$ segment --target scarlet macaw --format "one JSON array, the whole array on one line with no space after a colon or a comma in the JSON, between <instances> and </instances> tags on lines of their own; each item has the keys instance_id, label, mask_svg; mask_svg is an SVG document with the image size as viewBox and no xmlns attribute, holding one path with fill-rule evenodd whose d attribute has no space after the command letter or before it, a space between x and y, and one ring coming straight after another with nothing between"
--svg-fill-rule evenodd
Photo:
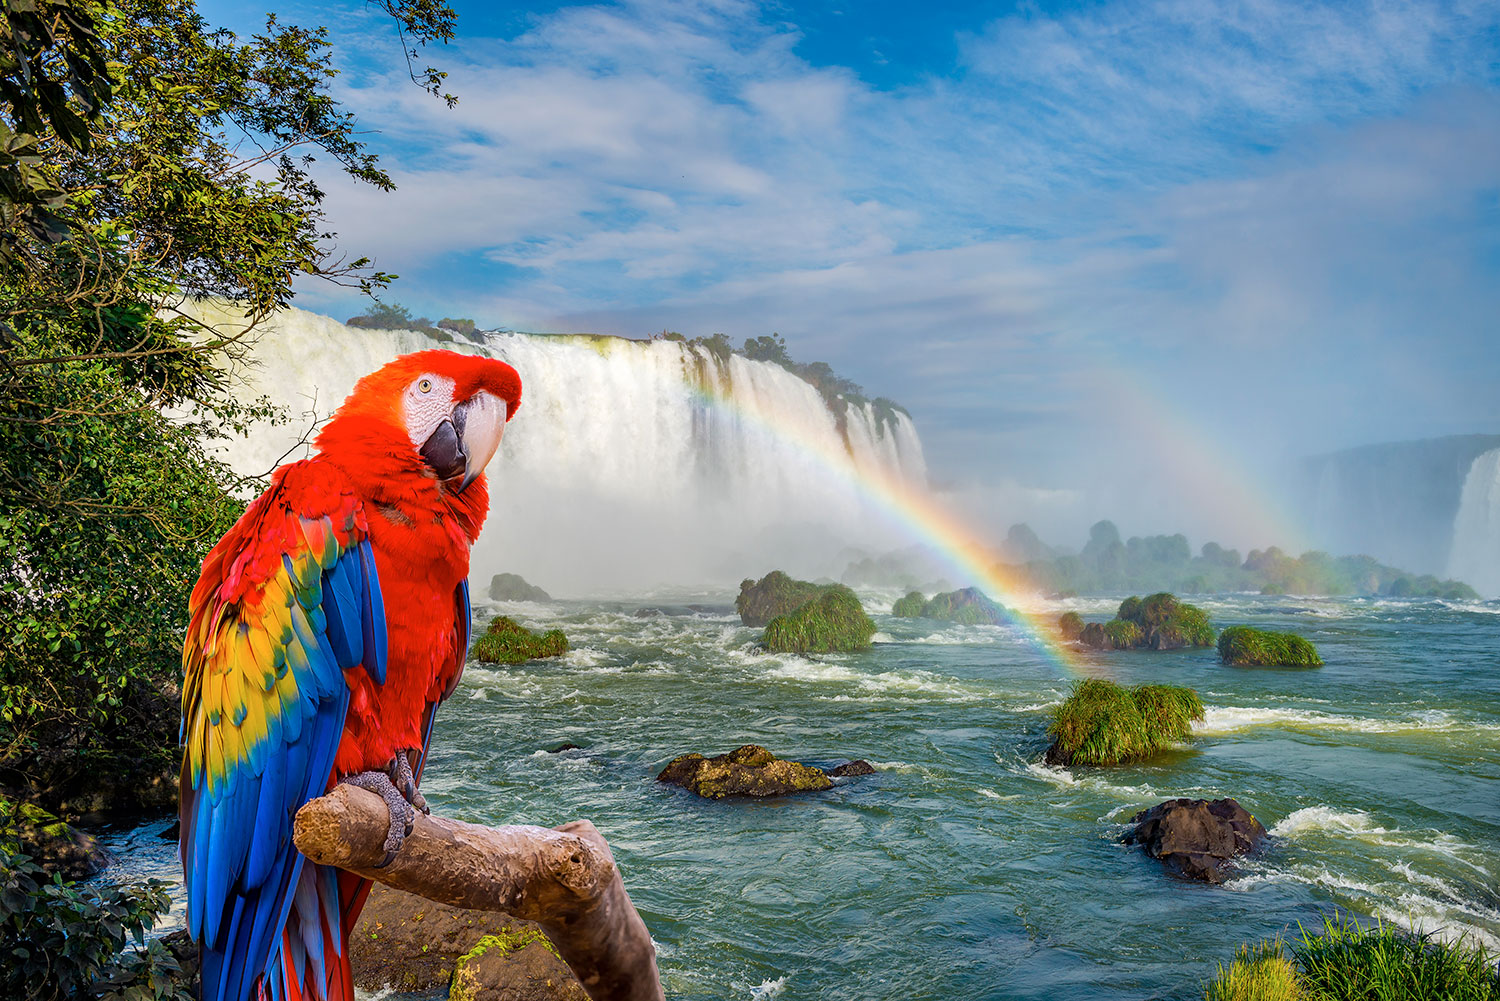
<instances>
[{"instance_id":1,"label":"scarlet macaw","mask_svg":"<svg viewBox=\"0 0 1500 1001\"><path fill-rule=\"evenodd\" d=\"M346 944L371 883L305 860L292 844L292 818L300 806L343 780L378 791L389 806L388 862L425 804L417 788L437 706L455 688L466 657L470 627L468 555L489 510L484 470L520 401L521 379L509 364L435 349L402 356L362 379L315 440L316 456L280 467L263 493L209 553L190 601L191 618L184 645L180 850L188 899L188 928L202 950L202 1001L353 999Z\"/></svg>"}]
</instances>

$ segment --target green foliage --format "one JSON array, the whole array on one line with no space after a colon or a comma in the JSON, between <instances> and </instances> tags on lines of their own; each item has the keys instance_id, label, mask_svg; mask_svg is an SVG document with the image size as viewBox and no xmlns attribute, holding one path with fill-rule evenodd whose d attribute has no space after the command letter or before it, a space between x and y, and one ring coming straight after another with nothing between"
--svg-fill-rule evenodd
<instances>
[{"instance_id":1,"label":"green foliage","mask_svg":"<svg viewBox=\"0 0 1500 1001\"><path fill-rule=\"evenodd\" d=\"M998 625L1005 621L1005 610L974 587L951 592L942 593L925 603L920 613L922 617L971 625Z\"/></svg>"},{"instance_id":2,"label":"green foliage","mask_svg":"<svg viewBox=\"0 0 1500 1001\"><path fill-rule=\"evenodd\" d=\"M1226 628L1220 635L1217 648L1223 662L1239 666L1322 666L1323 662L1312 643L1294 634L1261 630L1243 626Z\"/></svg>"},{"instance_id":3,"label":"green foliage","mask_svg":"<svg viewBox=\"0 0 1500 1001\"><path fill-rule=\"evenodd\" d=\"M1375 928L1362 928L1347 916L1339 913L1324 919L1320 933L1301 928L1301 936L1290 944L1307 997L1319 1001L1493 1001L1500 998L1500 974L1496 968L1496 958L1480 948L1440 941L1427 934L1407 934L1380 922Z\"/></svg>"},{"instance_id":4,"label":"green foliage","mask_svg":"<svg viewBox=\"0 0 1500 1001\"><path fill-rule=\"evenodd\" d=\"M794 579L782 571L777 570L769 573L758 582L748 579L742 581L735 608L745 626L764 626L776 617L789 614L827 591L832 585L820 585Z\"/></svg>"},{"instance_id":5,"label":"green foliage","mask_svg":"<svg viewBox=\"0 0 1500 1001\"><path fill-rule=\"evenodd\" d=\"M560 656L568 652L569 645L564 632L555 629L538 634L524 628L508 617L498 615L489 625L488 630L474 642L470 652L472 658L485 663L514 664L531 660Z\"/></svg>"},{"instance_id":6,"label":"green foliage","mask_svg":"<svg viewBox=\"0 0 1500 1001\"><path fill-rule=\"evenodd\" d=\"M1078 640L1085 626L1084 621L1079 613L1071 611L1065 613L1059 618L1058 627L1060 633L1065 640Z\"/></svg>"},{"instance_id":7,"label":"green foliage","mask_svg":"<svg viewBox=\"0 0 1500 1001\"><path fill-rule=\"evenodd\" d=\"M122 1001L188 1001L190 995L173 984L173 975L180 972L175 960L160 940L145 941L144 935L169 908L168 884L157 881L132 886L74 885L49 874L20 851L16 832L0 815L0 957L0 997L57 1001L80 999L118 999Z\"/></svg>"},{"instance_id":8,"label":"green foliage","mask_svg":"<svg viewBox=\"0 0 1500 1001\"><path fill-rule=\"evenodd\" d=\"M1142 759L1167 746L1184 741L1191 733L1191 721L1203 718L1203 707L1195 692L1187 688L1154 685L1128 689L1103 679L1088 679L1076 684L1068 699L1054 710L1047 734L1055 740L1047 760L1072 765L1113 765Z\"/></svg>"},{"instance_id":9,"label":"green foliage","mask_svg":"<svg viewBox=\"0 0 1500 1001\"><path fill-rule=\"evenodd\" d=\"M1219 966L1216 977L1207 987L1204 1001L1298 1001L1303 997L1295 968L1286 955L1280 938L1252 946L1241 945L1230 967Z\"/></svg>"},{"instance_id":10,"label":"green foliage","mask_svg":"<svg viewBox=\"0 0 1500 1001\"><path fill-rule=\"evenodd\" d=\"M805 653L849 652L868 648L876 629L875 624L864 611L855 593L844 585L830 585L815 599L804 604L792 613L774 618L767 624L761 641L771 651Z\"/></svg>"},{"instance_id":11,"label":"green foliage","mask_svg":"<svg viewBox=\"0 0 1500 1001\"><path fill-rule=\"evenodd\" d=\"M1102 649L1129 649L1150 648L1160 650L1181 648L1188 646L1212 646L1215 633L1206 614L1200 608L1182 602L1170 593L1158 592L1143 599L1132 596L1122 601L1115 619L1105 624L1090 623L1081 627L1079 639L1087 645Z\"/></svg>"},{"instance_id":12,"label":"green foliage","mask_svg":"<svg viewBox=\"0 0 1500 1001\"><path fill-rule=\"evenodd\" d=\"M912 591L895 602L892 609L892 615L898 617L920 617L926 604L926 599L920 592Z\"/></svg>"}]
</instances>

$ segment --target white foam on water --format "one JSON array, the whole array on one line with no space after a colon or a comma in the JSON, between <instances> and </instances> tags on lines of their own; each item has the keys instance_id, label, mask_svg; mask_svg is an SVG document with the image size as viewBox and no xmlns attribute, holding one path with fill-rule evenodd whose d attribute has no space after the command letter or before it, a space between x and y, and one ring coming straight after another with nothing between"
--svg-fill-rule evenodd
<instances>
[{"instance_id":1,"label":"white foam on water","mask_svg":"<svg viewBox=\"0 0 1500 1001\"><path fill-rule=\"evenodd\" d=\"M1341 812L1323 805L1298 809L1275 824L1267 832L1274 836L1295 839L1308 831L1329 831L1343 833L1385 833L1385 829L1375 825L1369 814L1362 811Z\"/></svg>"},{"instance_id":2,"label":"white foam on water","mask_svg":"<svg viewBox=\"0 0 1500 1001\"><path fill-rule=\"evenodd\" d=\"M1424 710L1403 718L1359 717L1329 713L1318 710L1272 707L1206 706L1204 720L1193 722L1193 732L1204 735L1231 733L1262 726L1302 729L1334 730L1378 734L1417 733L1460 733L1470 736L1476 732L1500 732L1500 724L1461 720L1442 710Z\"/></svg>"},{"instance_id":3,"label":"white foam on water","mask_svg":"<svg viewBox=\"0 0 1500 1001\"><path fill-rule=\"evenodd\" d=\"M986 788L980 788L976 790L979 796L989 799L999 801L1008 801L1021 798L1021 794L1001 794L993 790Z\"/></svg>"},{"instance_id":4,"label":"white foam on water","mask_svg":"<svg viewBox=\"0 0 1500 1001\"><path fill-rule=\"evenodd\" d=\"M843 664L793 658L780 661L764 675L769 679L853 685L862 691L880 693L926 693L945 696L954 701L976 701L984 696L963 684L945 676L922 670L906 671L891 671L873 675L854 670Z\"/></svg>"},{"instance_id":5,"label":"white foam on water","mask_svg":"<svg viewBox=\"0 0 1500 1001\"><path fill-rule=\"evenodd\" d=\"M783 976L773 981L767 979L757 986L753 986L749 989L750 997L757 1000L777 997L783 992L790 977Z\"/></svg>"}]
</instances>

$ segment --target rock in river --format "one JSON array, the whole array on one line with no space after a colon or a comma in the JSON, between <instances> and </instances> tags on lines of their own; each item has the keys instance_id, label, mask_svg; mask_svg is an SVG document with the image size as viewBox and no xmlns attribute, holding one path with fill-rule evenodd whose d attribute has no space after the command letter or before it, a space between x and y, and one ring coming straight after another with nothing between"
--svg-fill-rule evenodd
<instances>
[{"instance_id":1,"label":"rock in river","mask_svg":"<svg viewBox=\"0 0 1500 1001\"><path fill-rule=\"evenodd\" d=\"M756 745L744 745L734 751L711 758L695 753L676 757L657 777L658 781L679 785L703 797L720 799L731 796L769 797L804 791L828 790L833 784L830 778L819 768L777 758L766 748Z\"/></svg>"},{"instance_id":2,"label":"rock in river","mask_svg":"<svg viewBox=\"0 0 1500 1001\"><path fill-rule=\"evenodd\" d=\"M1233 798L1211 800L1185 799L1170 800L1137 814L1132 821L1136 826L1121 839L1125 844L1141 844L1149 855L1162 861L1169 869L1184 877L1214 883L1223 883L1232 870L1231 859L1254 850L1266 835L1266 829Z\"/></svg>"}]
</instances>

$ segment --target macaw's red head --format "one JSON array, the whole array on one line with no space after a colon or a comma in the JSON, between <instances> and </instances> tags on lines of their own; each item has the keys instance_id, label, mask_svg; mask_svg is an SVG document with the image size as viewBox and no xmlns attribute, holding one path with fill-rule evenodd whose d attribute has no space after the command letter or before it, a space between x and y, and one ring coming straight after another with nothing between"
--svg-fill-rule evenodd
<instances>
[{"instance_id":1,"label":"macaw's red head","mask_svg":"<svg viewBox=\"0 0 1500 1001\"><path fill-rule=\"evenodd\" d=\"M504 425L517 410L521 397L521 381L515 369L500 360L443 350L430 350L404 355L362 378L315 440L320 453L362 479L371 474L397 481L416 476L436 483L445 495L461 494L480 476L500 444ZM410 483L391 482L392 491L409 495Z\"/></svg>"}]
</instances>

